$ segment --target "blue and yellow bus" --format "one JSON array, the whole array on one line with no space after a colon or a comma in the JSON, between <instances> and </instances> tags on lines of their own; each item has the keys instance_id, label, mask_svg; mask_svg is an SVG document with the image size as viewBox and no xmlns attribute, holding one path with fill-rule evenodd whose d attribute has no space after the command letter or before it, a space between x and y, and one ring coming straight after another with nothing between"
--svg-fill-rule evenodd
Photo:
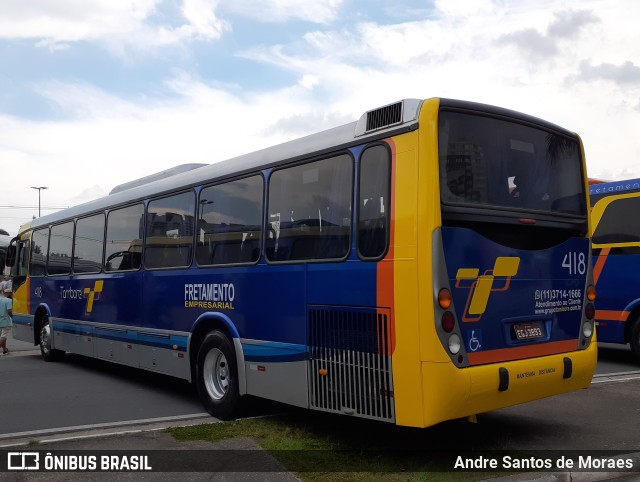
<instances>
[{"instance_id":1,"label":"blue and yellow bus","mask_svg":"<svg viewBox=\"0 0 640 482\"><path fill-rule=\"evenodd\" d=\"M545 121L502 108L462 101L435 98L426 100L408 99L368 111L356 122L253 153L146 182L133 182L100 199L39 218L21 230L12 247L15 337L39 345L44 359L51 362L70 352L182 378L195 383L205 408L217 418L231 418L244 394L308 408L418 427L423 427L589 386L595 368L594 315L587 181L582 143L577 135Z\"/></svg>"},{"instance_id":2,"label":"blue and yellow bus","mask_svg":"<svg viewBox=\"0 0 640 482\"><path fill-rule=\"evenodd\" d=\"M590 186L593 229L594 280L598 293L598 300L596 312L596 320L599 341L612 343L629 344L636 358L640 361L640 289L638 285L638 273L640 269L640 221L638 214L640 207L640 179L631 179L622 181L595 183Z\"/></svg>"}]
</instances>

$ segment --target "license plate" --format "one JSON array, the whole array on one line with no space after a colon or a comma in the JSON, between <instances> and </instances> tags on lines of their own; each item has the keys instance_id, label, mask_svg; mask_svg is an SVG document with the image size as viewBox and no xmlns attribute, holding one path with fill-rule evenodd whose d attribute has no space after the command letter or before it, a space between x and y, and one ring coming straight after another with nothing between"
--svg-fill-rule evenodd
<instances>
[{"instance_id":1,"label":"license plate","mask_svg":"<svg viewBox=\"0 0 640 482\"><path fill-rule=\"evenodd\" d=\"M535 339L544 338L545 335L542 323L540 322L527 322L525 323L518 323L513 325L514 330L517 340L528 340Z\"/></svg>"}]
</instances>

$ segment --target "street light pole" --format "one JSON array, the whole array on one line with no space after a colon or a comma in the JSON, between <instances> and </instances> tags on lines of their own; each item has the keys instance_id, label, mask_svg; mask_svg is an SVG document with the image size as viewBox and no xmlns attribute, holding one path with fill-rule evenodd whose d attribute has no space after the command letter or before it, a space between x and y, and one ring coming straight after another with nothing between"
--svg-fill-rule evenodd
<instances>
[{"instance_id":1,"label":"street light pole","mask_svg":"<svg viewBox=\"0 0 640 482\"><path fill-rule=\"evenodd\" d=\"M35 187L33 187L33 186L30 188L38 190L38 197L39 201L38 206L38 217L42 216L41 215L41 190L49 188L45 186Z\"/></svg>"}]
</instances>

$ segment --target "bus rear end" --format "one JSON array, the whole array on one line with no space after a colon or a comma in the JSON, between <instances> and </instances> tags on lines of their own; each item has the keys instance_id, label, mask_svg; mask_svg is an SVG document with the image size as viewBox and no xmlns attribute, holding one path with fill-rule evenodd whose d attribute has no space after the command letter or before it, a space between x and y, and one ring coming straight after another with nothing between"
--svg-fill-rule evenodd
<instances>
[{"instance_id":1,"label":"bus rear end","mask_svg":"<svg viewBox=\"0 0 640 482\"><path fill-rule=\"evenodd\" d=\"M585 171L582 146L578 136L537 119L505 110L474 104L442 100L439 105L437 127L441 226L432 233L432 265L435 331L439 342L438 353L446 352L446 357L427 355L423 367L423 386L435 384L436 390L424 390L424 409L427 425L447 419L470 415L589 386L595 368L596 350L593 327L595 290L592 285Z\"/></svg>"}]
</instances>

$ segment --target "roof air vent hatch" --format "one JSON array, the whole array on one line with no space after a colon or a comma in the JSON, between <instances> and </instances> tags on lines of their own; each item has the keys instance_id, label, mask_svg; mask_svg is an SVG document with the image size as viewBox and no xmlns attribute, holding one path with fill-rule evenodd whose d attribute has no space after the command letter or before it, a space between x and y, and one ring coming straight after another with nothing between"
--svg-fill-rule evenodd
<instances>
[{"instance_id":1,"label":"roof air vent hatch","mask_svg":"<svg viewBox=\"0 0 640 482\"><path fill-rule=\"evenodd\" d=\"M357 137L391 128L394 128L417 121L420 107L422 104L422 100L416 99L406 99L397 102L371 110L363 114L357 122L355 129L354 136Z\"/></svg>"},{"instance_id":2,"label":"roof air vent hatch","mask_svg":"<svg viewBox=\"0 0 640 482\"><path fill-rule=\"evenodd\" d=\"M402 122L402 102L398 102L367 112L366 132L368 132L398 124Z\"/></svg>"}]
</instances>

